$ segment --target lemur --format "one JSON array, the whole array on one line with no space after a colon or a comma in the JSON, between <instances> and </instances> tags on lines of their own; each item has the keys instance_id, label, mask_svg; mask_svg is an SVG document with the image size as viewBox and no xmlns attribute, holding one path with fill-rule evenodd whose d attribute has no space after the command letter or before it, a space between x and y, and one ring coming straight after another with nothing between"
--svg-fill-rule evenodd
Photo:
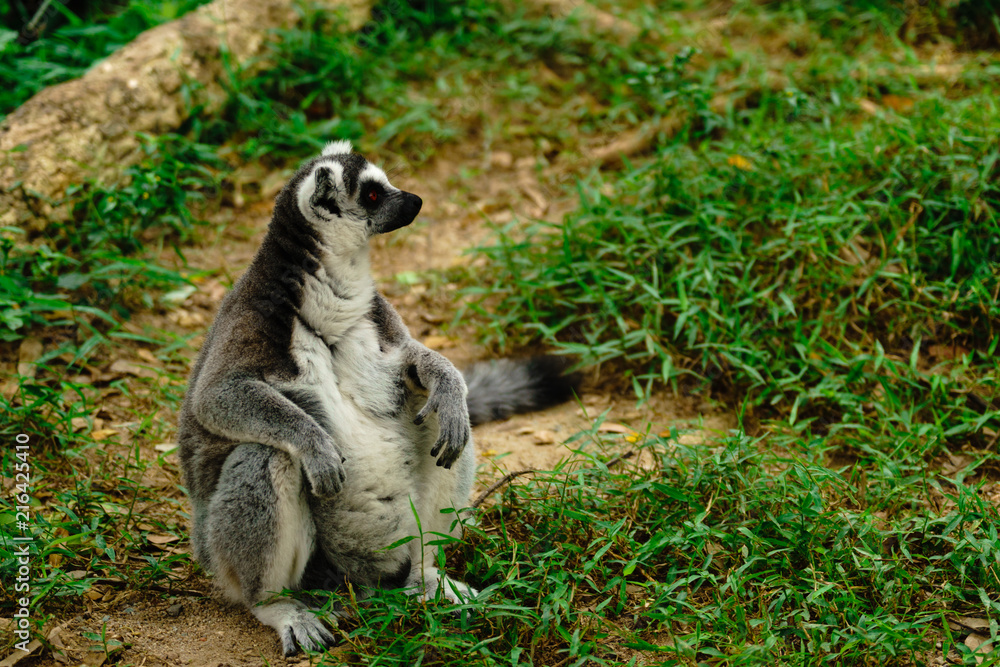
<instances>
[{"instance_id":1,"label":"lemur","mask_svg":"<svg viewBox=\"0 0 1000 667\"><path fill-rule=\"evenodd\" d=\"M362 591L374 587L403 588L428 600L439 594L454 603L477 595L476 590L437 571L435 548L412 536L459 535L456 510L467 508L476 468L470 425L545 406L570 397L574 380L549 358L476 365L464 376L444 357L412 339L398 313L375 288L369 265L369 239L410 224L423 206L420 197L393 187L383 170L356 153L348 141L336 141L301 167L277 196L269 229L250 265L224 299L193 368L179 419L179 452L184 479L193 507L193 546L197 560L212 574L228 599L247 605L258 619L278 631L285 655L329 647L335 638L305 601L275 593L345 582Z\"/></svg>"}]
</instances>

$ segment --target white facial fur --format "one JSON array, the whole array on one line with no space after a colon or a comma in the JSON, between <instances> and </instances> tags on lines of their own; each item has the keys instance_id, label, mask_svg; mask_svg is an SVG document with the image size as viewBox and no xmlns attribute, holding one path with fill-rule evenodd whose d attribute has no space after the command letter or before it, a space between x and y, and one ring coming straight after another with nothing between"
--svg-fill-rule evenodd
<instances>
[{"instance_id":1,"label":"white facial fur","mask_svg":"<svg viewBox=\"0 0 1000 667\"><path fill-rule=\"evenodd\" d=\"M385 187L388 192L399 190L392 185L387 176L383 170L373 164L369 163L361 172L359 178L359 182L363 183L367 181L375 181L379 182Z\"/></svg>"},{"instance_id":2,"label":"white facial fur","mask_svg":"<svg viewBox=\"0 0 1000 667\"><path fill-rule=\"evenodd\" d=\"M342 250L350 253L367 246L369 236L363 211L356 203L351 201L343 180L343 166L337 161L323 161L318 163L300 185L297 194L297 203L302 215L321 233L323 245L332 251ZM317 173L321 170L326 170L333 185L327 196L335 202L339 211L339 215L326 207L314 204L313 200L317 187Z\"/></svg>"},{"instance_id":3,"label":"white facial fur","mask_svg":"<svg viewBox=\"0 0 1000 667\"><path fill-rule=\"evenodd\" d=\"M359 201L357 192L349 192L345 179L345 169L357 170L357 162L344 164L338 159L322 159L313 166L312 170L300 184L297 193L297 204L304 217L320 232L323 244L336 254L352 253L366 247L373 230L371 223L371 211L366 211ZM353 175L353 183L360 185L372 182L380 183L387 195L399 191L393 186L383 170L365 161L364 166ZM350 153L351 147L348 141L330 142L323 152L323 157L333 157ZM317 198L317 188L322 190Z\"/></svg>"}]
</instances>

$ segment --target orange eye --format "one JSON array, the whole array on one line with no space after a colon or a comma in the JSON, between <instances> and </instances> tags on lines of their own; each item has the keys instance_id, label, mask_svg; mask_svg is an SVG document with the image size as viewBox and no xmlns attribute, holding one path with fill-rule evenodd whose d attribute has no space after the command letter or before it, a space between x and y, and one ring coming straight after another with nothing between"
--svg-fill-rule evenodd
<instances>
[{"instance_id":1,"label":"orange eye","mask_svg":"<svg viewBox=\"0 0 1000 667\"><path fill-rule=\"evenodd\" d=\"M376 190L371 190L368 195L369 199L373 202L376 202L378 198L378 194Z\"/></svg>"}]
</instances>

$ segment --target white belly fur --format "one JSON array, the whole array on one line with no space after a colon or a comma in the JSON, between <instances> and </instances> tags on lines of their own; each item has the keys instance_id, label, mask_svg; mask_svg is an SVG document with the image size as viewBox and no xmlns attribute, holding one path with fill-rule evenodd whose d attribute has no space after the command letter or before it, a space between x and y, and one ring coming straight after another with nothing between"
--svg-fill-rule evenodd
<instances>
[{"instance_id":1,"label":"white belly fur","mask_svg":"<svg viewBox=\"0 0 1000 667\"><path fill-rule=\"evenodd\" d=\"M413 557L415 544L386 551L387 546L423 532L423 542L439 539L430 533L450 533L456 514L440 514L442 508L467 506L468 498L454 498L459 485L457 471L437 467L430 452L439 430L435 415L418 428L412 420L427 399L424 394L406 389L402 405L397 379L405 377L399 350L381 351L374 326L365 319L336 342L336 353L299 322L294 326L292 348L300 372L292 388L312 390L321 401L345 460L346 481L340 493L328 502L311 502L317 529L317 539L330 561L361 583L401 567ZM466 452L471 456L471 442Z\"/></svg>"}]
</instances>

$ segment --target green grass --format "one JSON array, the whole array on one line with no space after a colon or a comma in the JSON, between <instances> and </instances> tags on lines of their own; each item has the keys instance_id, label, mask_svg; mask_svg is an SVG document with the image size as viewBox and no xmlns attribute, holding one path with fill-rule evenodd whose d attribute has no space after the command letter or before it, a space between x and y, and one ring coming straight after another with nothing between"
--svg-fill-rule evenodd
<instances>
[{"instance_id":1,"label":"green grass","mask_svg":"<svg viewBox=\"0 0 1000 667\"><path fill-rule=\"evenodd\" d=\"M486 340L504 347L539 340L578 357L584 367L600 363L628 375L637 398L665 388L684 393L704 391L737 407L747 430L763 434L758 447L806 458L831 486L812 494L818 505L811 513L759 510L798 522L800 533L785 533L782 550L769 542L781 525L749 527L744 536L762 540L761 579L783 581L791 569L821 569L808 602L844 586L818 615L806 605L784 605L796 595L789 590L760 601L750 589L772 587L752 579L714 580L710 596L754 599L766 640L718 646L719 637L744 639L755 634L733 626L746 604L721 611L722 632L698 634L698 642L748 664L771 664L777 654L802 665L816 652L839 664L869 664L895 657L910 662L931 646L925 629L942 625L914 596L972 571L945 546L968 542L979 555L979 583L959 596L988 618L997 612L996 511L974 487L955 490L938 468L955 451L969 458L967 475L988 488L996 479L997 388L996 331L1000 252L997 110L992 86L953 86L946 95L898 78L884 89L850 75L851 61L832 51L842 46L833 40L787 68L788 84L782 91L755 86L755 55L746 55L741 80L726 88L750 93L724 112L703 103L715 92L694 73L654 83L651 98L675 99L674 113L688 120L684 130L661 144L654 157L610 173L591 173L579 182L580 209L558 223L512 224L497 229L496 242L478 249L488 266L467 293L478 297ZM821 510L826 499L885 514L904 533L919 528L933 556L888 558L874 541L837 554L825 536L862 534L874 527L864 512L845 518ZM977 514L962 537L950 535L964 520L937 508L940 493ZM767 486L804 502L804 490L787 486L792 469L760 473ZM885 588L886 573L892 573L894 606L877 595L855 608L857 591ZM890 98L872 115L856 99L880 100L889 92L914 103L897 113ZM864 479L862 494L831 481ZM722 548L718 555L748 562L739 548ZM801 544L810 558L784 560ZM858 549L873 570L862 577ZM896 542L879 529L866 536ZM923 564L919 577L908 569L915 560Z\"/></svg>"},{"instance_id":2,"label":"green grass","mask_svg":"<svg viewBox=\"0 0 1000 667\"><path fill-rule=\"evenodd\" d=\"M89 182L70 188L64 199L74 211L71 221L49 225L41 238L26 239L18 228L4 229L0 243L0 341L17 341L33 328L76 326L79 316L96 317L111 322L139 304L149 307L148 290L168 288L185 282L181 276L145 260L142 233L151 228L184 235L196 220L187 206L214 181L207 169L218 166L219 159L184 137L170 136L145 139L146 158L126 171L123 185L98 186ZM89 68L149 28L178 17L202 4L203 0L149 3L90 3L74 10L56 0L42 16L33 39L21 43L18 32L32 21L36 8L18 0L0 2L0 18L6 27L0 31L0 120L44 87L83 75Z\"/></svg>"},{"instance_id":3,"label":"green grass","mask_svg":"<svg viewBox=\"0 0 1000 667\"><path fill-rule=\"evenodd\" d=\"M97 61L109 55L149 28L179 17L202 4L206 0L185 0L162 2L116 2L80 3L83 7L74 11L57 1L51 3L41 22L37 38L23 45L18 39L19 32L26 27L35 15L34 3L26 3L19 0L3 0L0 4L0 46L0 120L44 87L79 77Z\"/></svg>"},{"instance_id":4,"label":"green grass","mask_svg":"<svg viewBox=\"0 0 1000 667\"><path fill-rule=\"evenodd\" d=\"M502 502L481 513L463 544L450 552L466 580L484 588L481 598L456 609L417 605L393 593L385 594L339 625L349 657L367 664L526 664L803 665L923 664L937 651L970 653L943 630L945 615L996 613L1000 607L993 599L998 564L997 510L960 479L944 480L927 470L897 482L893 491L906 509L886 519L880 488L858 489L853 476L828 469L819 450L804 456L780 456L760 449L761 441L738 435L700 446L679 445L676 434L638 444L636 456L607 466L594 431L576 437L582 465L564 466L504 490ZM920 508L920 499L929 485L945 498L949 509L931 517Z\"/></svg>"},{"instance_id":5,"label":"green grass","mask_svg":"<svg viewBox=\"0 0 1000 667\"><path fill-rule=\"evenodd\" d=\"M590 363L624 358L633 364L639 394L659 383L674 384L681 375L718 374L770 406L816 415L828 407L855 415L864 411L862 398L881 377L898 377L914 399L933 375L949 385L949 367L982 366L990 373L1000 239L995 106L990 91L955 102L920 102L909 117L866 119L850 109L847 122L831 123L830 109L783 120L789 105L784 93L763 99L759 108L716 123L731 129L722 140L673 141L652 162L607 178L597 175L580 185L581 208L562 223L532 226L524 239L501 232L500 243L482 250L496 266L495 280L481 290L498 312L489 330L499 339L518 322ZM960 346L967 354L933 373L927 350L931 344ZM831 385L832 375L843 376L844 386Z\"/></svg>"},{"instance_id":6,"label":"green grass","mask_svg":"<svg viewBox=\"0 0 1000 667\"><path fill-rule=\"evenodd\" d=\"M480 252L486 266L462 274L486 340L499 348L543 343L603 367L613 389L624 376L637 398L659 391L701 394L741 417L740 430L699 445L681 444L676 434L639 443L633 456L614 463L596 428L575 437L585 463L517 479L449 551L449 570L487 593L458 613L389 591L339 625L351 664L796 664L929 664L934 656L976 663L945 619L958 615L987 619L996 643L1000 576L997 509L988 498L997 490L996 318L1000 259L996 58L970 54L961 74L934 79L919 72L930 56L913 48L932 25L958 49L972 48L984 34L956 33L965 15L922 4L919 24L896 3L737 2L717 38L703 38L709 9L673 3L665 16L634 2L595 3L643 28L640 38L623 43L591 34L576 21L480 1L382 4L362 33L345 39L336 18L305 10L304 27L282 33L268 70L249 78L233 71L227 103L218 115L197 114L174 134L145 140L146 156L116 185L87 183L65 194L75 216L29 242L10 229L0 249L0 346L13 356L25 339L46 342L35 377L18 376L14 393L0 399L4 437L27 432L33 441L38 621L71 614L94 587L172 591L198 572L187 555L163 552L149 535L188 537L179 491L148 482L152 465L178 480L175 466L142 454L170 437L191 350L187 338L128 325L134 313L170 308L161 293L190 284L192 272L158 265L163 247L201 242L202 221L226 206L244 163L287 170L335 135L419 168L452 145L532 154L559 172L580 205L559 224L511 222ZM0 113L7 113L42 84L77 75L130 35L194 5L162 3L61 18L34 44L21 48L2 32ZM602 172L587 162L587 146L606 144L623 132L677 118L679 132L661 132L653 150ZM157 378L101 379L100 369L141 347L156 356ZM0 589L7 600L13 565L5 539L15 533L12 501L0 497ZM91 437L98 419L120 431L105 441ZM5 475L15 461L3 451Z\"/></svg>"}]
</instances>

